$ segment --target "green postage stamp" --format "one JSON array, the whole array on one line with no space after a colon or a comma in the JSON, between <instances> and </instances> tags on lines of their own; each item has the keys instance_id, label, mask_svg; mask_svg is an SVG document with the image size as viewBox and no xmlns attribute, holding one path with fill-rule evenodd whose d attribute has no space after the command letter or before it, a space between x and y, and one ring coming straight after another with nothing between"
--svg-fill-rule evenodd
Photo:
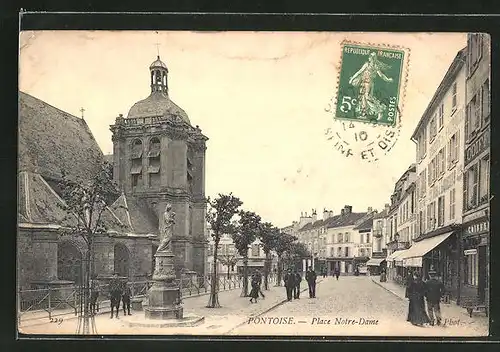
<instances>
[{"instance_id":1,"label":"green postage stamp","mask_svg":"<svg viewBox=\"0 0 500 352\"><path fill-rule=\"evenodd\" d=\"M405 55L404 51L400 50L360 45L353 45L349 44L343 46L340 74L335 117L339 119L373 122L377 124L395 126L398 114L398 109L400 98L400 91Z\"/></svg>"},{"instance_id":2,"label":"green postage stamp","mask_svg":"<svg viewBox=\"0 0 500 352\"><path fill-rule=\"evenodd\" d=\"M333 115L333 126L326 131L328 139L332 141L334 149L346 157L360 158L369 162L375 161L390 151L397 142L401 128L401 114L406 86L410 53L408 49L394 46L355 43L343 41L341 45L340 55L341 59L338 75L338 90L325 111Z\"/></svg>"}]
</instances>

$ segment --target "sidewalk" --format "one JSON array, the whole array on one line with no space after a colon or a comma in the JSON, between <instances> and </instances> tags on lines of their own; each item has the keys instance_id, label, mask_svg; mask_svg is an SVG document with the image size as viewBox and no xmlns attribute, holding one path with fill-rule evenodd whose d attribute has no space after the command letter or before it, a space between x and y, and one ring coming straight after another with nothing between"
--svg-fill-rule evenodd
<instances>
[{"instance_id":1,"label":"sidewalk","mask_svg":"<svg viewBox=\"0 0 500 352\"><path fill-rule=\"evenodd\" d=\"M488 331L489 321L488 317L486 317L484 313L476 312L473 313L472 318L468 315L466 309L456 305L456 303L452 301L450 304L441 303L441 310L443 319L449 318L476 324L481 328ZM407 298L405 298L405 287L393 282L388 281L386 282L380 282L380 276L371 276L372 281L377 285L381 287L403 300L407 302Z\"/></svg>"},{"instance_id":2,"label":"sidewalk","mask_svg":"<svg viewBox=\"0 0 500 352\"><path fill-rule=\"evenodd\" d=\"M109 310L95 317L95 322L98 334L163 335L182 334L192 334L215 335L227 334L235 328L247 322L250 317L262 315L286 302L286 293L284 287L270 286L268 291L263 290L266 299L259 298L258 303L249 303L250 297L240 297L242 288L219 292L219 302L222 308L206 308L209 298L208 294L201 295L196 297L185 297L183 306L185 315L192 314L205 317L204 323L195 327L147 328L130 327L121 319L110 319ZM66 319L60 324L50 324L46 317L41 323L34 325L21 325L20 331L29 334L75 334L78 319ZM135 310L131 318L136 319L142 319L144 312ZM303 292L307 290L307 285L300 291Z\"/></svg>"}]
</instances>

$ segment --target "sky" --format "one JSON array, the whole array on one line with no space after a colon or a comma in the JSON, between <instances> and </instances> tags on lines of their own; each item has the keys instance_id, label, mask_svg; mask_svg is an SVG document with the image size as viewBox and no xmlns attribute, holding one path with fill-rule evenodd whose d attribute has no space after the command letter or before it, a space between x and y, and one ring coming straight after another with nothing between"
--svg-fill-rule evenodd
<instances>
[{"instance_id":1,"label":"sky","mask_svg":"<svg viewBox=\"0 0 500 352\"><path fill-rule=\"evenodd\" d=\"M156 58L158 51L169 70L169 97L187 112L193 126L198 125L208 137L206 159L206 195L213 197L220 193L233 193L243 201L243 208L256 212L265 220L283 228L299 218L301 213L316 208L321 219L324 207L338 214L344 205L351 205L354 212L366 211L369 206L380 210L388 203L396 181L415 159L415 145L410 139L416 126L457 52L466 46L466 33L388 33L298 32L79 31L21 32L20 43L20 90L32 95L75 116L81 116L84 107L84 117L103 152L113 153L110 128L119 114L126 116L134 103L147 97L150 92L149 66ZM325 134L334 119L324 110L335 93L343 40L377 44L404 46L409 49L408 78L401 116L402 122L401 134L393 149L375 162L368 163L357 157L348 159L335 150Z\"/></svg>"}]
</instances>

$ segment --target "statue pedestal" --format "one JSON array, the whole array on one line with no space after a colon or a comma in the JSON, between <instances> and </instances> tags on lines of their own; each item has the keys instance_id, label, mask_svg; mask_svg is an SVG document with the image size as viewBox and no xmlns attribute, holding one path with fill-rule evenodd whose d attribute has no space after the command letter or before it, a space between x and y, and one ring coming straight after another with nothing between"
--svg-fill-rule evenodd
<instances>
[{"instance_id":1,"label":"statue pedestal","mask_svg":"<svg viewBox=\"0 0 500 352\"><path fill-rule=\"evenodd\" d=\"M176 278L174 270L174 254L168 249L164 251L160 251L155 254L155 271L153 275L153 279L154 283L148 292L149 305L144 308L146 319L166 320L167 319L183 319L183 309L180 303L180 290L175 280Z\"/></svg>"}]
</instances>

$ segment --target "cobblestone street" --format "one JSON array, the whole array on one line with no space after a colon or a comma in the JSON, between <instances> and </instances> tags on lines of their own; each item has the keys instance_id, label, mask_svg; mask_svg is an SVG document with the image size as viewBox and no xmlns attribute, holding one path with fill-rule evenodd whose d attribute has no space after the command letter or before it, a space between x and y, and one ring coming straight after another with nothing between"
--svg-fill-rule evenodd
<instances>
[{"instance_id":1,"label":"cobblestone street","mask_svg":"<svg viewBox=\"0 0 500 352\"><path fill-rule=\"evenodd\" d=\"M327 278L317 289L316 299L309 299L308 295L304 293L301 299L288 302L273 310L261 316L259 321L255 320L232 331L231 334L242 335L268 334L279 335L365 336L484 336L488 334L487 317L475 315L470 319L465 310L453 305L442 304L441 309L445 326L440 327L434 326L416 327L406 321L408 302L373 282L371 277L362 276L356 277L340 277L338 281L333 278ZM293 318L293 322L282 318Z\"/></svg>"},{"instance_id":2,"label":"cobblestone street","mask_svg":"<svg viewBox=\"0 0 500 352\"><path fill-rule=\"evenodd\" d=\"M120 319L110 319L108 311L95 317L95 322L98 334L124 334L137 335L160 334L164 335L181 334L201 334L218 335L227 333L232 329L245 322L251 317L260 314L282 302L287 296L284 288L271 286L269 291L262 290L266 299L259 299L258 304L251 304L248 298L240 297L241 289L219 292L219 301L222 307L215 309L206 307L209 298L208 294L195 297L188 297L184 299L184 316L191 314L205 317L204 323L196 327L162 328L142 328L130 327L124 321L122 311L120 311ZM44 320L40 320L37 324L21 325L20 332L31 334L74 334L77 327L77 318L64 319L62 323L50 323L48 317ZM132 316L125 319L137 320L144 317L144 313L135 311Z\"/></svg>"},{"instance_id":3,"label":"cobblestone street","mask_svg":"<svg viewBox=\"0 0 500 352\"><path fill-rule=\"evenodd\" d=\"M218 293L222 308L212 309L205 307L208 301L208 295L186 298L184 302L184 315L193 314L206 317L201 325L195 327L163 328L141 328L129 327L122 316L118 319L109 319L109 313L98 315L95 320L98 334L163 335L186 334L215 335L309 335L332 336L485 336L488 332L488 318L476 313L470 319L465 310L453 304L441 304L444 327L416 327L406 321L407 308L408 302L397 291L397 286L382 287L378 282L378 277L365 277L341 276L338 281L330 277L317 283L317 299L308 299L307 286L303 281L301 299L284 303L286 296L284 287L270 287L270 291L264 291L267 297L256 304L250 304L248 298L240 297L240 289ZM21 332L40 334L75 334L77 319L67 319L60 324L46 323L31 326L21 327ZM144 312L134 312L133 316L125 319L142 319Z\"/></svg>"}]
</instances>

